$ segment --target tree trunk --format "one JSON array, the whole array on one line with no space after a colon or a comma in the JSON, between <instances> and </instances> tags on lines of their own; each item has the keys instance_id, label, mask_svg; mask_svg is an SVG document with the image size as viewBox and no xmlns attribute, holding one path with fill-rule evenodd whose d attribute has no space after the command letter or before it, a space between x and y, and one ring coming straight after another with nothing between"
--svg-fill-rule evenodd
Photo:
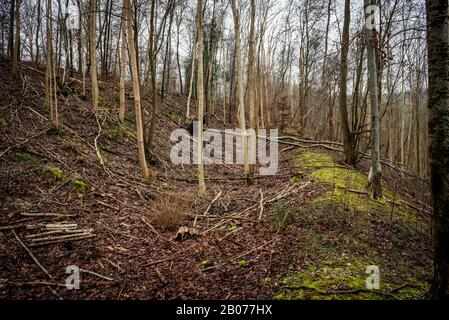
<instances>
[{"instance_id":1,"label":"tree trunk","mask_svg":"<svg viewBox=\"0 0 449 320\"><path fill-rule=\"evenodd\" d=\"M429 130L431 171L433 203L433 229L434 251L434 276L431 289L432 298L449 301L449 4L447 0L427 0L427 12L428 26L427 30L429 79L428 85Z\"/></svg>"},{"instance_id":2,"label":"tree trunk","mask_svg":"<svg viewBox=\"0 0 449 320\"><path fill-rule=\"evenodd\" d=\"M241 132L244 136L243 137L244 167L245 176L248 176L249 172L248 146L246 134L245 110L244 99L243 76L243 70L241 52L240 22L240 18L238 9L236 4L236 0L231 0L234 23L235 38L236 54L236 59L238 78L237 90L238 92L238 101L239 105L238 109L239 117L239 124Z\"/></svg>"},{"instance_id":3,"label":"tree trunk","mask_svg":"<svg viewBox=\"0 0 449 320\"><path fill-rule=\"evenodd\" d=\"M14 77L17 73L18 65L19 54L20 34L20 10L21 0L16 0L15 16L14 21L15 19L15 37L13 51L13 75Z\"/></svg>"},{"instance_id":4,"label":"tree trunk","mask_svg":"<svg viewBox=\"0 0 449 320\"><path fill-rule=\"evenodd\" d=\"M137 60L135 48L134 35L134 31L132 25L131 7L130 0L125 0L124 4L125 8L124 10L126 14L128 37L128 43L129 51L131 62L131 66L134 95L135 107L136 120L137 142L139 157L139 161L142 175L144 179L151 179L151 173L147 166L145 154L144 138L143 131L143 125L141 105L140 90L138 74L137 67Z\"/></svg>"},{"instance_id":5,"label":"tree trunk","mask_svg":"<svg viewBox=\"0 0 449 320\"><path fill-rule=\"evenodd\" d=\"M35 41L36 49L35 60L34 62L37 66L39 62L40 49L39 42L39 34L41 26L41 0L38 0L37 3L37 9L36 7L37 13L37 24L36 28Z\"/></svg>"},{"instance_id":6,"label":"tree trunk","mask_svg":"<svg viewBox=\"0 0 449 320\"><path fill-rule=\"evenodd\" d=\"M152 111L148 136L145 145L148 152L152 148L154 132L155 128L155 123L158 110L157 82L156 75L156 71L157 55L155 46L156 46L155 42L156 34L155 29L156 1L152 1L151 7L150 28L149 58L150 60L151 85L152 97L151 104L152 102Z\"/></svg>"},{"instance_id":7,"label":"tree trunk","mask_svg":"<svg viewBox=\"0 0 449 320\"><path fill-rule=\"evenodd\" d=\"M198 140L197 144L198 148L198 169L199 191L200 194L204 194L206 192L206 188L204 178L203 148L203 129L204 107L204 94L203 71L203 7L202 0L198 0L197 5L197 48L198 70L197 89L198 111Z\"/></svg>"},{"instance_id":8,"label":"tree trunk","mask_svg":"<svg viewBox=\"0 0 449 320\"><path fill-rule=\"evenodd\" d=\"M99 93L97 75L97 70L96 47L96 10L97 12L96 4L96 0L90 0L90 32L89 36L90 44L90 60L91 64L90 67L91 75L91 79L92 85L91 83L93 109L96 111L98 110L99 98Z\"/></svg>"},{"instance_id":9,"label":"tree trunk","mask_svg":"<svg viewBox=\"0 0 449 320\"><path fill-rule=\"evenodd\" d=\"M382 187L381 182L382 176L380 158L380 133L379 126L378 107L377 84L377 77L375 53L376 34L371 27L365 26L368 58L368 68L369 78L368 82L370 93L371 115L371 139L372 143L371 162L371 179L370 183L372 192L372 199L379 199L382 195ZM373 4L373 0L364 0L365 8L365 17L367 20L370 14L366 12L367 7Z\"/></svg>"},{"instance_id":10,"label":"tree trunk","mask_svg":"<svg viewBox=\"0 0 449 320\"><path fill-rule=\"evenodd\" d=\"M14 29L15 9L16 5L15 1L17 0L11 0L10 3L9 22L9 30L8 47L8 51L10 59L13 60L14 44Z\"/></svg>"},{"instance_id":11,"label":"tree trunk","mask_svg":"<svg viewBox=\"0 0 449 320\"><path fill-rule=\"evenodd\" d=\"M344 21L341 48L340 82L340 116L344 147L345 161L346 162L351 165L355 164L356 160L356 153L354 143L354 135L350 130L348 121L347 98L347 88L348 66L349 37L350 17L350 0L345 0Z\"/></svg>"},{"instance_id":12,"label":"tree trunk","mask_svg":"<svg viewBox=\"0 0 449 320\"><path fill-rule=\"evenodd\" d=\"M255 54L254 45L254 30L256 9L255 6L255 0L251 0L251 15L250 30L248 42L248 87L249 121L249 125L250 129L255 129L255 74L254 52ZM251 145L247 147L249 147L251 151L251 161L249 173L247 176L247 184L251 186L254 182L254 176L256 167L254 161L255 163L256 149L256 143L255 139L251 139Z\"/></svg>"},{"instance_id":13,"label":"tree trunk","mask_svg":"<svg viewBox=\"0 0 449 320\"><path fill-rule=\"evenodd\" d=\"M122 15L121 32L121 36L120 59L120 92L119 94L120 98L119 115L119 119L122 124L126 123L125 122L125 112L126 108L125 91L126 64L126 27L125 18L126 14L124 11Z\"/></svg>"},{"instance_id":14,"label":"tree trunk","mask_svg":"<svg viewBox=\"0 0 449 320\"><path fill-rule=\"evenodd\" d=\"M45 86L46 108L50 110L50 117L52 123L56 129L59 127L59 122L57 106L57 97L54 60L53 54L52 35L52 0L47 0L46 19L46 63Z\"/></svg>"}]
</instances>

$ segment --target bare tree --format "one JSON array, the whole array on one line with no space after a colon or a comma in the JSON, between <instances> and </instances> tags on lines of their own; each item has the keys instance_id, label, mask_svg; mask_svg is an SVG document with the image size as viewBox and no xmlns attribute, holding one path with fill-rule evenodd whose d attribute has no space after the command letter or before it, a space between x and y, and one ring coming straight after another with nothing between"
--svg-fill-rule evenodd
<instances>
[{"instance_id":1,"label":"bare tree","mask_svg":"<svg viewBox=\"0 0 449 320\"><path fill-rule=\"evenodd\" d=\"M203 5L202 0L197 0L197 52L198 68L197 91L198 115L198 134L197 138L198 156L198 170L199 192L200 194L204 194L206 192L206 188L204 178L203 146L203 129L204 107L204 94L203 71Z\"/></svg>"},{"instance_id":2,"label":"bare tree","mask_svg":"<svg viewBox=\"0 0 449 320\"><path fill-rule=\"evenodd\" d=\"M379 128L378 109L377 76L375 52L375 48L377 41L376 32L373 30L375 23L373 14L373 21L369 21L371 13L369 12L368 7L375 4L375 0L365 0L364 3L366 23L365 24L365 28L367 45L368 61L369 84L371 111L371 142L372 140L371 162L370 183L372 191L372 198L377 199L382 196L382 187L381 183L382 177L380 158L380 135Z\"/></svg>"},{"instance_id":3,"label":"bare tree","mask_svg":"<svg viewBox=\"0 0 449 320\"><path fill-rule=\"evenodd\" d=\"M340 96L339 100L340 106L340 119L344 146L345 160L348 164L355 164L356 160L356 155L354 139L354 135L350 130L348 121L347 98L347 89L348 67L349 36L349 31L351 15L350 6L350 0L345 0L344 19L343 31L341 45L341 53L340 76Z\"/></svg>"},{"instance_id":4,"label":"bare tree","mask_svg":"<svg viewBox=\"0 0 449 320\"><path fill-rule=\"evenodd\" d=\"M18 65L18 61L20 53L19 54L20 38L20 10L21 0L16 0L15 4L16 4L14 21L15 19L15 37L13 51L12 59L13 63L13 75L15 76L17 73Z\"/></svg>"},{"instance_id":5,"label":"bare tree","mask_svg":"<svg viewBox=\"0 0 449 320\"><path fill-rule=\"evenodd\" d=\"M243 74L243 70L241 52L240 22L240 16L239 11L237 7L236 0L231 0L232 9L234 22L235 42L236 50L236 59L238 78L237 77L238 85L237 83L238 93L238 101L239 105L238 109L240 130L243 135L244 167L244 172L247 177L249 173L248 140L246 134L245 108L244 101Z\"/></svg>"},{"instance_id":6,"label":"bare tree","mask_svg":"<svg viewBox=\"0 0 449 320\"><path fill-rule=\"evenodd\" d=\"M97 46L96 35L96 30L97 26L96 21L97 4L96 0L90 0L90 30L89 34L90 50L90 58L91 84L93 109L96 111L98 110L99 100L99 93L97 75L97 67L96 50Z\"/></svg>"},{"instance_id":7,"label":"bare tree","mask_svg":"<svg viewBox=\"0 0 449 320\"><path fill-rule=\"evenodd\" d=\"M137 142L139 156L139 160L141 172L144 179L148 179L152 178L152 174L147 166L145 154L142 113L139 81L137 67L137 58L135 48L134 35L134 31L132 26L132 22L131 7L130 0L124 0L124 10L126 14L129 53L131 62L131 66L134 95L135 107L136 120Z\"/></svg>"},{"instance_id":8,"label":"bare tree","mask_svg":"<svg viewBox=\"0 0 449 320\"><path fill-rule=\"evenodd\" d=\"M249 116L249 129L255 129L256 125L255 104L255 91L256 87L255 80L255 65L254 61L255 55L254 45L255 39L254 40L256 12L255 0L251 0L250 3L251 10L250 17L251 15L250 27L250 31L248 41L248 94ZM255 165L255 159L252 159L249 172L247 176L247 184L250 185L254 183ZM251 139L251 145L247 145L251 150L251 157L254 158L256 151L256 144L255 139Z\"/></svg>"},{"instance_id":9,"label":"bare tree","mask_svg":"<svg viewBox=\"0 0 449 320\"><path fill-rule=\"evenodd\" d=\"M123 125L125 122L125 111L126 107L125 92L126 65L126 22L125 18L126 14L123 10L122 16L121 29L121 36L120 59L120 91L119 95L120 100L119 111L119 119Z\"/></svg>"},{"instance_id":10,"label":"bare tree","mask_svg":"<svg viewBox=\"0 0 449 320\"><path fill-rule=\"evenodd\" d=\"M428 34L427 32L429 81L428 88L429 127L431 174L433 205L433 229L434 251L434 276L431 289L431 298L449 301L449 4L447 0L427 0Z\"/></svg>"}]
</instances>

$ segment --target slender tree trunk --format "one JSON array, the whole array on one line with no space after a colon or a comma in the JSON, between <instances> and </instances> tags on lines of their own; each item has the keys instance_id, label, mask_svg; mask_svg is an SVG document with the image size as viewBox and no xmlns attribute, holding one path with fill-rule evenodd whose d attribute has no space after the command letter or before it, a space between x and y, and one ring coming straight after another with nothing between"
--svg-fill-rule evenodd
<instances>
[{"instance_id":1,"label":"slender tree trunk","mask_svg":"<svg viewBox=\"0 0 449 320\"><path fill-rule=\"evenodd\" d=\"M195 62L197 54L197 49L195 45L192 50L191 67L190 77L189 90L187 102L186 114L186 118L189 119L190 117L190 111L191 99L192 95L194 78L195 70ZM197 33L195 33L195 38L194 42L196 43L197 39Z\"/></svg>"},{"instance_id":2,"label":"slender tree trunk","mask_svg":"<svg viewBox=\"0 0 449 320\"><path fill-rule=\"evenodd\" d=\"M97 9L96 4L96 0L90 0L90 33L89 37L90 43L90 59L91 65L90 65L92 88L92 98L93 108L96 112L98 110L99 100L99 93L97 75L97 70L96 47L96 15Z\"/></svg>"},{"instance_id":3,"label":"slender tree trunk","mask_svg":"<svg viewBox=\"0 0 449 320\"><path fill-rule=\"evenodd\" d=\"M256 11L255 0L251 0L250 3L251 11L250 16L251 14L250 30L248 42L248 87L249 121L249 125L250 129L255 129L255 69L254 57L255 53L254 47L255 19ZM251 186L254 182L254 176L256 167L255 163L256 153L256 143L255 139L251 139L251 145L247 147L251 149L251 161L249 174L247 176L247 184Z\"/></svg>"},{"instance_id":4,"label":"slender tree trunk","mask_svg":"<svg viewBox=\"0 0 449 320\"><path fill-rule=\"evenodd\" d=\"M176 51L176 55L178 72L180 88L180 94L182 95L184 94L183 85L182 74L180 60L179 52L180 38L180 26L182 18L182 14L180 18L179 16L179 21L177 21L177 32Z\"/></svg>"},{"instance_id":5,"label":"slender tree trunk","mask_svg":"<svg viewBox=\"0 0 449 320\"><path fill-rule=\"evenodd\" d=\"M199 191L200 194L204 194L206 192L206 188L204 178L203 145L203 129L204 107L204 94L203 71L203 5L202 0L198 0L197 5L197 48L198 70L197 90L198 110L198 144L197 142L198 150L198 169Z\"/></svg>"},{"instance_id":6,"label":"slender tree trunk","mask_svg":"<svg viewBox=\"0 0 449 320\"><path fill-rule=\"evenodd\" d=\"M372 199L379 199L382 195L382 187L381 182L382 176L380 158L380 135L378 111L377 78L375 51L376 35L372 28L365 27L367 45L368 61L369 82L371 113L371 138L372 142L371 163L372 174L371 179ZM367 7L373 4L374 0L364 0L365 8L365 17L367 20L370 14L366 12Z\"/></svg>"},{"instance_id":7,"label":"slender tree trunk","mask_svg":"<svg viewBox=\"0 0 449 320\"><path fill-rule=\"evenodd\" d=\"M138 74L137 67L137 60L135 48L134 35L134 31L132 26L132 22L131 7L130 0L125 0L124 2L127 24L129 53L130 55L133 86L135 107L136 120L137 142L139 156L139 160L141 172L144 179L151 179L151 173L148 167L146 162L144 141L143 128L143 124L141 104L140 90Z\"/></svg>"},{"instance_id":8,"label":"slender tree trunk","mask_svg":"<svg viewBox=\"0 0 449 320\"><path fill-rule=\"evenodd\" d=\"M156 12L156 1L152 1L151 7L150 28L150 39L149 48L150 68L151 77L152 105L152 112L150 122L150 126L148 136L146 140L146 148L148 153L152 147L155 127L156 118L158 111L157 81L156 76L156 70L157 56L155 40L156 38L155 26Z\"/></svg>"},{"instance_id":9,"label":"slender tree trunk","mask_svg":"<svg viewBox=\"0 0 449 320\"><path fill-rule=\"evenodd\" d=\"M46 106L47 109L50 110L50 115L51 121L56 130L59 126L59 121L57 105L57 93L56 89L55 68L53 52L52 37L53 34L52 29L53 28L52 21L52 0L47 0L46 17L46 65L45 84Z\"/></svg>"},{"instance_id":10,"label":"slender tree trunk","mask_svg":"<svg viewBox=\"0 0 449 320\"><path fill-rule=\"evenodd\" d=\"M350 16L350 0L345 0L344 21L341 49L340 81L340 114L344 148L345 162L352 165L356 163L356 153L354 143L354 135L350 130L348 121L347 98L347 89L348 67L349 36Z\"/></svg>"},{"instance_id":11,"label":"slender tree trunk","mask_svg":"<svg viewBox=\"0 0 449 320\"><path fill-rule=\"evenodd\" d=\"M429 79L428 90L429 126L431 175L433 202L433 229L434 251L434 276L431 289L431 297L435 299L449 301L449 295L449 4L447 0L427 0L427 12L428 26L427 30Z\"/></svg>"},{"instance_id":12,"label":"slender tree trunk","mask_svg":"<svg viewBox=\"0 0 449 320\"><path fill-rule=\"evenodd\" d=\"M37 13L37 24L36 29L35 40L36 50L35 59L34 63L38 66L40 53L39 38L39 34L41 26L41 0L38 0L37 3L37 9L36 7Z\"/></svg>"},{"instance_id":13,"label":"slender tree trunk","mask_svg":"<svg viewBox=\"0 0 449 320\"><path fill-rule=\"evenodd\" d=\"M19 55L20 35L20 10L21 0L16 0L15 16L14 21L15 19L15 37L13 51L13 76L17 76L18 63Z\"/></svg>"},{"instance_id":14,"label":"slender tree trunk","mask_svg":"<svg viewBox=\"0 0 449 320\"><path fill-rule=\"evenodd\" d=\"M120 121L123 125L125 122L125 112L126 108L125 91L126 64L126 23L125 17L126 15L124 11L122 15L121 32L121 36L120 59L120 92L119 97L120 95L119 118Z\"/></svg>"},{"instance_id":15,"label":"slender tree trunk","mask_svg":"<svg viewBox=\"0 0 449 320\"><path fill-rule=\"evenodd\" d=\"M8 51L10 59L13 60L14 50L14 30L15 10L16 5L15 1L17 0L11 0L10 3L9 22L9 30L8 47Z\"/></svg>"},{"instance_id":16,"label":"slender tree trunk","mask_svg":"<svg viewBox=\"0 0 449 320\"><path fill-rule=\"evenodd\" d=\"M325 32L325 39L324 37L325 45L322 70L322 75L321 92L322 96L320 102L321 103L320 108L320 123L323 128L323 132L326 125L326 102L328 101L327 96L327 85L329 82L326 76L327 66L328 56L327 58L328 52L328 48L330 23L331 15L332 4L332 0L328 0L327 13L327 18Z\"/></svg>"},{"instance_id":17,"label":"slender tree trunk","mask_svg":"<svg viewBox=\"0 0 449 320\"><path fill-rule=\"evenodd\" d=\"M248 176L250 168L249 168L248 145L248 140L246 136L245 108L244 101L243 74L241 50L240 23L240 15L237 7L236 0L231 0L234 23L235 38L236 52L236 59L238 78L237 90L238 92L238 101L239 105L238 109L239 119L239 123L240 129L243 135L244 168L245 176Z\"/></svg>"},{"instance_id":18,"label":"slender tree trunk","mask_svg":"<svg viewBox=\"0 0 449 320\"><path fill-rule=\"evenodd\" d=\"M77 0L77 5L79 14L78 21L79 25L78 36L78 43L77 47L78 51L78 71L81 76L84 72L83 69L83 61L82 42L82 28L83 30L82 21L82 13L81 0Z\"/></svg>"}]
</instances>

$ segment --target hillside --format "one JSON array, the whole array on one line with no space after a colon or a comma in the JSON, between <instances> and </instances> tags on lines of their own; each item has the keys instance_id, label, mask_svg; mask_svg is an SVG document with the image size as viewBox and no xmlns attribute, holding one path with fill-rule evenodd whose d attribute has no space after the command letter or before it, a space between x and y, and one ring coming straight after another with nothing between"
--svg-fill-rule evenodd
<instances>
[{"instance_id":1,"label":"hillside","mask_svg":"<svg viewBox=\"0 0 449 320\"><path fill-rule=\"evenodd\" d=\"M384 165L384 197L377 201L371 200L367 191L367 164L361 162L355 169L340 162L341 153L319 145L308 143L292 134L285 134L281 140L280 169L274 177L257 177L254 186L246 187L241 165L206 165L207 196L198 196L197 166L173 166L170 160L170 133L176 128L189 126L184 120L186 97L166 96L157 122L155 152L149 165L156 175L151 182L140 179L135 138L133 100L127 100L126 127L118 122L117 89L104 82L100 83L100 114L93 114L89 96L83 97L79 80L69 79L66 87L59 88L59 109L62 127L59 131L52 130L44 104L44 70L25 64L20 66L20 77L12 80L9 62L0 61L0 299L327 299L421 299L428 289L432 276L430 224L430 198L428 181ZM81 290L65 290L66 267L75 265L82 270ZM372 291L365 289L366 268L371 265L379 266L381 276L381 289ZM195 228L199 231L190 239L176 239L179 227ZM55 238L54 232L58 227L72 230L68 238ZM208 126L222 129L219 112ZM100 163L96 144L105 163Z\"/></svg>"}]
</instances>

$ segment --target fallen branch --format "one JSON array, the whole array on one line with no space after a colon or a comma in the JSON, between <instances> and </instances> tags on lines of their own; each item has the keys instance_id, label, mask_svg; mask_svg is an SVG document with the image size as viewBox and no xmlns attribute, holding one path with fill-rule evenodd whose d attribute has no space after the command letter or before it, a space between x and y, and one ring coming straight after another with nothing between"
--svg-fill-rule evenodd
<instances>
[{"instance_id":1,"label":"fallen branch","mask_svg":"<svg viewBox=\"0 0 449 320\"><path fill-rule=\"evenodd\" d=\"M260 204L259 220L258 218L259 222L262 218L264 209L264 204L263 200L264 202L263 192L261 188L260 191L260 197L261 195Z\"/></svg>"},{"instance_id":2,"label":"fallen branch","mask_svg":"<svg viewBox=\"0 0 449 320\"><path fill-rule=\"evenodd\" d=\"M21 216L28 217L72 217L75 215L70 214L66 214L48 213L20 213Z\"/></svg>"},{"instance_id":3,"label":"fallen branch","mask_svg":"<svg viewBox=\"0 0 449 320\"><path fill-rule=\"evenodd\" d=\"M0 158L10 150L21 146L26 143L32 139L37 137L45 133L51 129L49 128L46 129L32 136L17 144L13 146L11 146L6 149L2 152L0 154Z\"/></svg>"},{"instance_id":4,"label":"fallen branch","mask_svg":"<svg viewBox=\"0 0 449 320\"><path fill-rule=\"evenodd\" d=\"M79 272L87 273L100 278L108 281L117 281L112 278L105 276L101 275L101 274L91 271L83 269L78 269L81 271Z\"/></svg>"},{"instance_id":5,"label":"fallen branch","mask_svg":"<svg viewBox=\"0 0 449 320\"><path fill-rule=\"evenodd\" d=\"M204 211L203 216L206 216L208 212L212 206L218 199L221 196L222 192L221 190L211 202L208 206L206 210ZM193 224L193 229L194 227L195 229L198 218L198 212L197 215L195 217Z\"/></svg>"},{"instance_id":6,"label":"fallen branch","mask_svg":"<svg viewBox=\"0 0 449 320\"><path fill-rule=\"evenodd\" d=\"M41 246L58 243L70 241L76 241L83 240L95 237L95 235L93 234L88 234L90 235L86 235L70 238L58 239L45 242L42 242L30 244L30 247L36 247Z\"/></svg>"},{"instance_id":7,"label":"fallen branch","mask_svg":"<svg viewBox=\"0 0 449 320\"><path fill-rule=\"evenodd\" d=\"M42 266L38 260L31 251L22 241L18 236L14 230L11 231L18 242L25 250L30 256L39 268L51 279L53 278L45 268L45 267Z\"/></svg>"},{"instance_id":8,"label":"fallen branch","mask_svg":"<svg viewBox=\"0 0 449 320\"><path fill-rule=\"evenodd\" d=\"M116 211L120 211L120 209L116 207L114 207L108 204L101 201L97 201L97 203L101 204L101 205Z\"/></svg>"}]
</instances>

